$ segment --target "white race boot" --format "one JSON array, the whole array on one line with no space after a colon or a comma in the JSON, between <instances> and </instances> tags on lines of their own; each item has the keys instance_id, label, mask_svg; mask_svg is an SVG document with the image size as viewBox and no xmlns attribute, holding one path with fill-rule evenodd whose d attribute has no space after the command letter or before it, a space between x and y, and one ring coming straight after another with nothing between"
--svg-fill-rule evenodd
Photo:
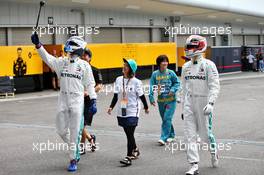
<instances>
[{"instance_id":1,"label":"white race boot","mask_svg":"<svg viewBox=\"0 0 264 175\"><path fill-rule=\"evenodd\" d=\"M198 175L199 173L198 168L198 164L191 164L191 165L190 169L186 172L186 175Z\"/></svg>"},{"instance_id":2,"label":"white race boot","mask_svg":"<svg viewBox=\"0 0 264 175\"><path fill-rule=\"evenodd\" d=\"M212 167L216 168L217 167L218 167L219 162L219 158L217 153L211 153L211 159Z\"/></svg>"}]
</instances>

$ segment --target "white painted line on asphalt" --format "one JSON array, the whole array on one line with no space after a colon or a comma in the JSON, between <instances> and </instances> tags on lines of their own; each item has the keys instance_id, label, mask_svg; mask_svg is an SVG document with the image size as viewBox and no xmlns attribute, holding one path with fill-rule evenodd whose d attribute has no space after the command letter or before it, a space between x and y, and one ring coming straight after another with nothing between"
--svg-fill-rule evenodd
<instances>
[{"instance_id":1,"label":"white painted line on asphalt","mask_svg":"<svg viewBox=\"0 0 264 175\"><path fill-rule=\"evenodd\" d=\"M0 129L3 128L27 128L47 129L51 129L55 130L55 127L53 126L47 125L29 124L8 123L0 123ZM250 145L264 147L264 142L256 141L241 140L235 139L217 139L219 143L226 143L242 145ZM108 130L101 130L91 129L90 131L98 135L100 135L107 136L105 135L112 136L118 136L116 137L124 136L124 133L120 131ZM135 137L139 138L150 139L156 139L160 137L160 135L158 134L140 133L135 133ZM176 136L175 138L178 140L183 140L184 138L184 136Z\"/></svg>"},{"instance_id":2,"label":"white painted line on asphalt","mask_svg":"<svg viewBox=\"0 0 264 175\"><path fill-rule=\"evenodd\" d=\"M25 97L19 97L4 99L0 99L0 102L7 102L16 101L31 100L38 99L47 98L54 97L58 97L58 94L52 93L54 94L40 95L32 95Z\"/></svg>"},{"instance_id":3,"label":"white painted line on asphalt","mask_svg":"<svg viewBox=\"0 0 264 175\"><path fill-rule=\"evenodd\" d=\"M259 78L263 78L264 76L264 74L260 75L254 75L248 76L234 77L221 77L220 80L221 81L236 80L252 79Z\"/></svg>"},{"instance_id":4,"label":"white painted line on asphalt","mask_svg":"<svg viewBox=\"0 0 264 175\"><path fill-rule=\"evenodd\" d=\"M264 162L264 159L260 159L248 158L239 157L229 156L219 156L220 159L231 159L236 160L251 161Z\"/></svg>"},{"instance_id":5,"label":"white painted line on asphalt","mask_svg":"<svg viewBox=\"0 0 264 175\"><path fill-rule=\"evenodd\" d=\"M35 128L50 129L54 129L55 131L55 127L46 125L25 124L7 123L0 123L0 128ZM96 130L90 130L94 133L98 135L111 136L115 136L119 137L124 135L123 132L117 131ZM243 157L227 156L219 156L220 159L225 159L236 160L247 161L264 162L264 159L248 158ZM224 139L217 139L220 140L225 141L231 143L241 144L244 142L248 144L249 145L258 145L258 147L261 143L263 147L264 146L264 142L248 141L242 140ZM141 137L145 139L147 138L148 139L159 138L159 136L160 135L156 134L137 133L134 135L137 137ZM181 140L185 137L181 136L177 136L176 138L177 140Z\"/></svg>"},{"instance_id":6,"label":"white painted line on asphalt","mask_svg":"<svg viewBox=\"0 0 264 175\"><path fill-rule=\"evenodd\" d=\"M237 71L235 72L220 73L219 75L221 76L226 75L230 75L239 74L243 72L241 71Z\"/></svg>"},{"instance_id":7,"label":"white painted line on asphalt","mask_svg":"<svg viewBox=\"0 0 264 175\"><path fill-rule=\"evenodd\" d=\"M42 95L38 94L40 95L34 94L30 94L29 96L25 97L17 97L4 99L0 99L0 103L3 102L21 101L25 100L29 100L40 99L44 98L57 97L58 95L58 93L51 92L53 93L49 94ZM243 76L233 77L223 77L225 76L224 74L221 78L220 76L220 81L224 81L237 80L252 79L257 78L262 78L264 77L264 73L260 73L256 75ZM239 72L235 74L241 73Z\"/></svg>"},{"instance_id":8,"label":"white painted line on asphalt","mask_svg":"<svg viewBox=\"0 0 264 175\"><path fill-rule=\"evenodd\" d=\"M9 123L0 123L0 128L35 128L50 129L55 129L55 127L47 125L43 125L31 124L25 124Z\"/></svg>"},{"instance_id":9,"label":"white painted line on asphalt","mask_svg":"<svg viewBox=\"0 0 264 175\"><path fill-rule=\"evenodd\" d=\"M17 97L4 99L0 99L0 103L3 102L21 101L26 100L32 100L46 98L54 97L58 97L58 93L51 92L53 93L49 94L44 94L46 95L40 94L38 95L34 94L30 94L30 96L24 97ZM237 77L228 77L230 78L226 77L226 79L224 76L220 77L220 81L224 81L237 80L254 79L255 78L264 78L264 74L260 74L256 75L245 76Z\"/></svg>"}]
</instances>

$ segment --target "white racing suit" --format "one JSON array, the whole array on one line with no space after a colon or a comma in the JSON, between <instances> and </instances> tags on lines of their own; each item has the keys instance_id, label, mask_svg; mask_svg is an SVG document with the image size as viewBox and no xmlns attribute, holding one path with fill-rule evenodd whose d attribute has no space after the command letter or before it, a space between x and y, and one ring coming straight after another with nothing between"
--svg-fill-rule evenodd
<instances>
[{"instance_id":1,"label":"white racing suit","mask_svg":"<svg viewBox=\"0 0 264 175\"><path fill-rule=\"evenodd\" d=\"M208 147L213 149L210 149L211 153L217 153L216 144L214 136L212 132L212 113L208 116L205 115L203 109L209 102L214 104L219 93L220 88L219 77L217 69L215 65L212 61L206 59L201 56L197 60L197 65L190 61L184 64L182 70L182 86L183 104L184 126L184 132L187 145L187 159L189 163L199 162L199 158L197 140L198 135L201 139L201 140L208 144Z\"/></svg>"},{"instance_id":2,"label":"white racing suit","mask_svg":"<svg viewBox=\"0 0 264 175\"><path fill-rule=\"evenodd\" d=\"M38 50L38 52L45 63L56 72L60 81L60 93L58 99L58 108L56 122L56 128L57 132L63 140L67 145L68 143L70 160L74 159L77 160L80 158L79 145L81 137L82 130L84 117L83 118L84 104L84 90L87 90L90 98L92 99L96 99L96 94L94 89L95 83L90 65L86 62L78 58L78 57L73 60L66 58L56 58L51 55L41 46Z\"/></svg>"}]
</instances>

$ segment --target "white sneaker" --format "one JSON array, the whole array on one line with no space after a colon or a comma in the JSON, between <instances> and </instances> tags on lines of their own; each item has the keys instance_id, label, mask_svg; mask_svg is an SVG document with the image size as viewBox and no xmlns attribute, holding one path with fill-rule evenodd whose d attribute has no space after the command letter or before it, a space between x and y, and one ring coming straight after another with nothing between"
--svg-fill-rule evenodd
<instances>
[{"instance_id":1,"label":"white sneaker","mask_svg":"<svg viewBox=\"0 0 264 175\"><path fill-rule=\"evenodd\" d=\"M161 146L165 145L165 142L161 139L159 140L158 141L158 142L160 145Z\"/></svg>"},{"instance_id":2,"label":"white sneaker","mask_svg":"<svg viewBox=\"0 0 264 175\"><path fill-rule=\"evenodd\" d=\"M199 173L198 169L198 167L199 169L198 164L192 164L190 168L186 173L186 175L198 175Z\"/></svg>"},{"instance_id":3,"label":"white sneaker","mask_svg":"<svg viewBox=\"0 0 264 175\"><path fill-rule=\"evenodd\" d=\"M218 167L219 162L219 158L217 153L211 153L211 159L212 167L216 168L217 167Z\"/></svg>"},{"instance_id":4,"label":"white sneaker","mask_svg":"<svg viewBox=\"0 0 264 175\"><path fill-rule=\"evenodd\" d=\"M175 138L168 138L166 141L169 143L176 141L175 140Z\"/></svg>"}]
</instances>

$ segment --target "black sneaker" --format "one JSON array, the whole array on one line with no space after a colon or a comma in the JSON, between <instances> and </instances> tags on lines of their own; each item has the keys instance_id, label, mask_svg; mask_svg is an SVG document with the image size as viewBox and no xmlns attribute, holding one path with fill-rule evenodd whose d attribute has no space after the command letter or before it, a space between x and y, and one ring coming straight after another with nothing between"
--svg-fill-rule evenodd
<instances>
[{"instance_id":1,"label":"black sneaker","mask_svg":"<svg viewBox=\"0 0 264 175\"><path fill-rule=\"evenodd\" d=\"M96 136L95 135L91 135L91 139L89 140L90 144L92 140L93 142L93 144L91 144L91 150L93 153L96 149Z\"/></svg>"},{"instance_id":2,"label":"black sneaker","mask_svg":"<svg viewBox=\"0 0 264 175\"><path fill-rule=\"evenodd\" d=\"M121 159L120 163L125 165L128 166L132 165L132 161L130 157L126 156L128 157L125 157L122 161Z\"/></svg>"},{"instance_id":3,"label":"black sneaker","mask_svg":"<svg viewBox=\"0 0 264 175\"><path fill-rule=\"evenodd\" d=\"M139 148L137 148L133 150L131 158L132 160L137 159L138 159L138 158L140 154Z\"/></svg>"}]
</instances>

